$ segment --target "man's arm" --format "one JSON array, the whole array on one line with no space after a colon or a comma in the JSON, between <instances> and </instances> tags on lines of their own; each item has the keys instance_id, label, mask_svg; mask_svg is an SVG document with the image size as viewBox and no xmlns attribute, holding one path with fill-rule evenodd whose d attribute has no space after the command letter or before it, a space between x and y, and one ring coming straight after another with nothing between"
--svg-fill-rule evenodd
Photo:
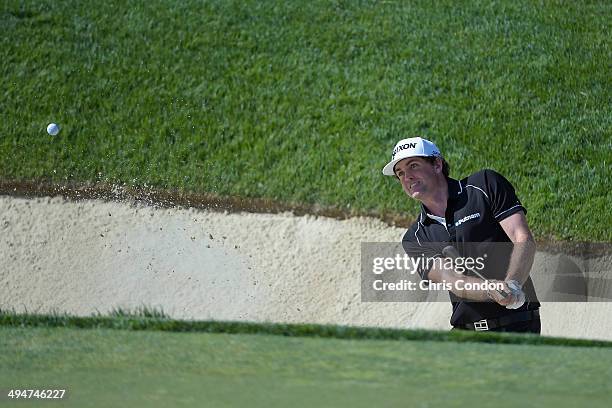
<instances>
[{"instance_id":1,"label":"man's arm","mask_svg":"<svg viewBox=\"0 0 612 408\"><path fill-rule=\"evenodd\" d=\"M507 281L514 280L519 282L522 286L528 278L533 262L536 250L535 242L528 226L524 212L518 212L500 221L500 225L514 244L505 280Z\"/></svg>"}]
</instances>

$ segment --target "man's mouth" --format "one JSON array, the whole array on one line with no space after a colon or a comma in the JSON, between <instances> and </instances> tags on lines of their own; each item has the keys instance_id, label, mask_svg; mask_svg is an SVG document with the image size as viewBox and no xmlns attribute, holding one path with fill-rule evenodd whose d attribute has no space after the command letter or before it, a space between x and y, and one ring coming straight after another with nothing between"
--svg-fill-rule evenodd
<instances>
[{"instance_id":1,"label":"man's mouth","mask_svg":"<svg viewBox=\"0 0 612 408\"><path fill-rule=\"evenodd\" d=\"M415 186L419 184L419 182L417 181L414 182L409 185L409 190L411 190L412 191Z\"/></svg>"}]
</instances>

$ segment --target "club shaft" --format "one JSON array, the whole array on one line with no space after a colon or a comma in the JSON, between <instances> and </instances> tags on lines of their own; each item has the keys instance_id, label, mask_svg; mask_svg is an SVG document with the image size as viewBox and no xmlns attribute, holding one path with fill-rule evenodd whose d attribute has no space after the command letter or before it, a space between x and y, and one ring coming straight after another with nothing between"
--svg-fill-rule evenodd
<instances>
[{"instance_id":1,"label":"club shaft","mask_svg":"<svg viewBox=\"0 0 612 408\"><path fill-rule=\"evenodd\" d=\"M456 248L452 246L446 246L442 251L443 256L454 259L460 257L460 255ZM468 267L464 266L467 270L486 282L488 280L482 275L478 272ZM496 291L501 294L505 299L509 294L502 289Z\"/></svg>"}]
</instances>

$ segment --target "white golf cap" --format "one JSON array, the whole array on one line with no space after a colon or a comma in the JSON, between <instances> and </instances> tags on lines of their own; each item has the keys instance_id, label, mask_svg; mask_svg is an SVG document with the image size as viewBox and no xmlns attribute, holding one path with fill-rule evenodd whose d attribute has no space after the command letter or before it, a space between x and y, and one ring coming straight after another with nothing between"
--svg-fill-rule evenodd
<instances>
[{"instance_id":1,"label":"white golf cap","mask_svg":"<svg viewBox=\"0 0 612 408\"><path fill-rule=\"evenodd\" d=\"M443 157L435 144L427 140L420 137L414 137L401 140L396 144L392 152L391 161L384 167L382 171L384 175L393 176L395 175L394 170L394 166L400 161L406 158L413 157Z\"/></svg>"}]
</instances>

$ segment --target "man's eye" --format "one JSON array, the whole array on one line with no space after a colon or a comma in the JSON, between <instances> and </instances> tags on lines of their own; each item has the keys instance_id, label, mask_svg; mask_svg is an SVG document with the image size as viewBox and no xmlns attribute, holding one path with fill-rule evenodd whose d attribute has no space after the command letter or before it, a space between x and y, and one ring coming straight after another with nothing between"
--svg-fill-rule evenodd
<instances>
[{"instance_id":1,"label":"man's eye","mask_svg":"<svg viewBox=\"0 0 612 408\"><path fill-rule=\"evenodd\" d=\"M411 169L414 169L418 166L416 165L418 164L414 163L410 165Z\"/></svg>"}]
</instances>

